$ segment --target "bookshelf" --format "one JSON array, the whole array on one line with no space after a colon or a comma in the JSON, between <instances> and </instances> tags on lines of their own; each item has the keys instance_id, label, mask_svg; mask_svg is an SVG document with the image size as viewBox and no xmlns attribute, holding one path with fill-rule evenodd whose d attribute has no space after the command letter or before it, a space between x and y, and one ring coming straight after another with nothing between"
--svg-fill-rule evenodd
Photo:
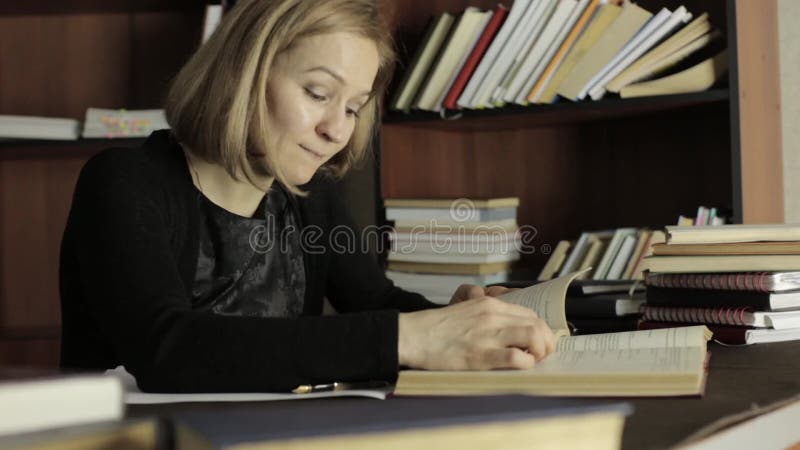
<instances>
[{"instance_id":1,"label":"bookshelf","mask_svg":"<svg viewBox=\"0 0 800 450\"><path fill-rule=\"evenodd\" d=\"M619 100L465 113L460 120L441 120L430 114L386 115L378 147L379 163L345 182L347 190L359 192L355 200L357 222L364 224L380 214L380 197L429 196L521 196L520 221L538 228L536 246L555 245L558 239L576 237L581 230L626 225L662 225L702 204L731 206L738 222L782 221L781 155L779 126L780 119L777 60L777 0L687 0L682 2L693 11L709 10L713 22L726 32L731 50L739 40L728 87L698 94L623 101ZM0 114L28 114L83 119L87 107L157 108L168 81L199 43L203 11L202 3L188 0L35 0L0 4ZM67 142L0 142L0 364L56 366L59 342L58 261L60 241L78 172L88 157L111 145L134 146L135 140L83 140ZM385 0L399 43L413 51L429 14L462 10L469 5L490 9L498 0ZM677 6L678 0L642 0L643 7ZM543 254L532 255L527 264L543 263Z\"/></svg>"},{"instance_id":2,"label":"bookshelf","mask_svg":"<svg viewBox=\"0 0 800 450\"><path fill-rule=\"evenodd\" d=\"M730 208L735 222L757 223L783 221L783 192L780 142L780 119L775 0L764 2L697 0L643 0L636 2L651 11L684 5L696 15L708 11L711 22L725 34L733 57L727 83L723 87L696 94L630 99L605 99L598 102L564 103L465 112L457 119L442 119L433 113L386 113L382 130L380 180L383 197L485 197L520 196L519 223L537 227L536 248L543 250L554 247L559 240L576 238L582 230L637 226L659 227L673 222L679 214L693 215L698 205L712 205ZM390 14L400 45L413 53L429 16L446 11L457 13L469 5L491 9L495 1L416 0ZM539 268L546 260L547 254L526 255L522 265Z\"/></svg>"}]
</instances>

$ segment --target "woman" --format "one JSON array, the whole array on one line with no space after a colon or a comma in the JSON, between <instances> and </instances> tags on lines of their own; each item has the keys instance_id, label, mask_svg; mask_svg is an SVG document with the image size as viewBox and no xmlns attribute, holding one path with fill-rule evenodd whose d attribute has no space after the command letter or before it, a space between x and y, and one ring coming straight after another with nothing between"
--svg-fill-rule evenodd
<instances>
[{"instance_id":1,"label":"woman","mask_svg":"<svg viewBox=\"0 0 800 450\"><path fill-rule=\"evenodd\" d=\"M553 350L552 332L530 310L498 301L478 286L462 286L455 292L451 307L437 308L421 296L395 288L368 256L332 246L333 230L355 229L330 180L362 159L372 135L377 108L391 72L392 50L373 0L243 0L229 12L211 39L196 53L176 77L166 100L166 114L172 129L153 133L140 149L110 149L89 160L80 175L62 245L61 266L63 368L104 369L123 364L144 390L178 392L287 391L301 384L395 378L399 366L432 369L527 368ZM323 297L327 297L341 315L320 317Z\"/></svg>"}]
</instances>

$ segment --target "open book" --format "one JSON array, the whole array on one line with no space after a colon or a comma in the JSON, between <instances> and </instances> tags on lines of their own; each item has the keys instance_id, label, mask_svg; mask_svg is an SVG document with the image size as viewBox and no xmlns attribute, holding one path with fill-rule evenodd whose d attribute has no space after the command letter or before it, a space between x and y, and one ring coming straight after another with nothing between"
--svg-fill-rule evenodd
<instances>
[{"instance_id":1,"label":"open book","mask_svg":"<svg viewBox=\"0 0 800 450\"><path fill-rule=\"evenodd\" d=\"M457 395L515 393L561 396L668 396L701 395L704 389L706 374L706 343L711 337L710 331L704 326L661 329L579 336L570 336L564 312L565 297L568 286L582 272L577 272L504 295L500 299L532 308L553 330L557 337L556 351L530 370L461 371L436 371L408 370L400 372L394 395Z\"/></svg>"}]
</instances>

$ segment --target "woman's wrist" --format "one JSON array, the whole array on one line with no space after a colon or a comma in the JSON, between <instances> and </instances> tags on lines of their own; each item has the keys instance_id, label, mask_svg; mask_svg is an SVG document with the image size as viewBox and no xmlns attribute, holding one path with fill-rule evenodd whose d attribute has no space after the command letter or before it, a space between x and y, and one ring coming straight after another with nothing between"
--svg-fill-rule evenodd
<instances>
[{"instance_id":1,"label":"woman's wrist","mask_svg":"<svg viewBox=\"0 0 800 450\"><path fill-rule=\"evenodd\" d=\"M415 336L414 325L415 321L412 313L400 313L398 316L398 365L406 367L417 367L415 352L416 354L414 334Z\"/></svg>"}]
</instances>

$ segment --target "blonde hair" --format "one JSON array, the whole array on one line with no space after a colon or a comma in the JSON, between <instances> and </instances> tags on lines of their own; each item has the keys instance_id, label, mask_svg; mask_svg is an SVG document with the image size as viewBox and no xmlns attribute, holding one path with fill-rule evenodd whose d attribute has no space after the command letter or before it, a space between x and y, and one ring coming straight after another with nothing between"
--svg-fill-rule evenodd
<instances>
[{"instance_id":1,"label":"blonde hair","mask_svg":"<svg viewBox=\"0 0 800 450\"><path fill-rule=\"evenodd\" d=\"M274 178L295 194L303 195L302 191L286 182L286 178L276 163L268 122L268 107L264 99L271 68L277 56L290 49L302 38L337 32L350 32L372 40L378 49L379 67L370 98L360 111L351 138L345 147L320 169L339 177L365 158L372 139L383 95L390 79L395 60L391 38L381 18L376 0L240 0L226 15L212 36L190 59L173 80L165 102L166 117L175 137L195 155L203 159L220 165L237 181L241 173L256 186L247 153L247 149L259 149L266 154L267 169Z\"/></svg>"}]
</instances>

